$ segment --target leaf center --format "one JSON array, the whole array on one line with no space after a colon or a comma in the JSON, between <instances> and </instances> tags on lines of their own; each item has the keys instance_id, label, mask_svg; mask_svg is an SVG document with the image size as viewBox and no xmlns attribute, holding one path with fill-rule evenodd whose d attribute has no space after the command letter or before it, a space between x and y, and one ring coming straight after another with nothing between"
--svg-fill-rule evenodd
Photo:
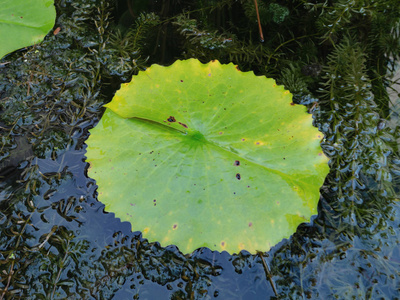
<instances>
[{"instance_id":1,"label":"leaf center","mask_svg":"<svg viewBox=\"0 0 400 300\"><path fill-rule=\"evenodd\" d=\"M208 142L207 141L203 134L199 131L195 131L192 133L190 133L188 137L193 140L204 143Z\"/></svg>"}]
</instances>

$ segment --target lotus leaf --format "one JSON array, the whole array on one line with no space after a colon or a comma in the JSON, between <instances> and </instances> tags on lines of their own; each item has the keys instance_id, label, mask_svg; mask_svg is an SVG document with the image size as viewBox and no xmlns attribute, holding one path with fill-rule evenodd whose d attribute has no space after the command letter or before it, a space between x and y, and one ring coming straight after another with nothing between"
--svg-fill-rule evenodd
<instances>
[{"instance_id":1,"label":"lotus leaf","mask_svg":"<svg viewBox=\"0 0 400 300\"><path fill-rule=\"evenodd\" d=\"M54 25L56 14L54 4L54 0L0 0L0 58L9 53L20 48L32 45L41 41Z\"/></svg>"},{"instance_id":2,"label":"lotus leaf","mask_svg":"<svg viewBox=\"0 0 400 300\"><path fill-rule=\"evenodd\" d=\"M91 135L88 140L87 158L90 163L89 174L98 183L98 197L105 205L107 211L114 212L121 220L131 222L133 231L141 231L149 241L158 241L164 246L176 244L182 252L189 253L200 247L207 247L214 250L236 253L243 249L253 253L257 250L266 251L278 242L294 233L300 223L309 221L311 215L316 214L320 188L328 171L327 159L320 147L321 134L312 124L312 116L306 113L306 107L291 102L291 94L273 80L250 72L241 72L232 64L224 65L215 60L205 65L194 59L184 60L167 67L155 65L133 77L130 83L123 84L110 103L98 125L90 131Z\"/></svg>"}]
</instances>

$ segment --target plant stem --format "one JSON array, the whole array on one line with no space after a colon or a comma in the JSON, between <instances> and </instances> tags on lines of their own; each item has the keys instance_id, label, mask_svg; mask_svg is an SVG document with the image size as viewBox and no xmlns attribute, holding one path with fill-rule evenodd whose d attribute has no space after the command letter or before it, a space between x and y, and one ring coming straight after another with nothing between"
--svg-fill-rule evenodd
<instances>
[{"instance_id":1,"label":"plant stem","mask_svg":"<svg viewBox=\"0 0 400 300\"><path fill-rule=\"evenodd\" d=\"M271 285L276 297L278 297L278 294L275 286L273 281L272 280L272 274L271 274L267 265L263 257L263 256L262 252L258 251L257 250L257 255L261 258L262 262L266 275L267 278Z\"/></svg>"},{"instance_id":2,"label":"plant stem","mask_svg":"<svg viewBox=\"0 0 400 300\"><path fill-rule=\"evenodd\" d=\"M264 42L264 39L261 25L260 20L260 18L258 8L257 0L254 0L255 7L256 11L258 24L260 37L260 41L263 42Z\"/></svg>"}]
</instances>

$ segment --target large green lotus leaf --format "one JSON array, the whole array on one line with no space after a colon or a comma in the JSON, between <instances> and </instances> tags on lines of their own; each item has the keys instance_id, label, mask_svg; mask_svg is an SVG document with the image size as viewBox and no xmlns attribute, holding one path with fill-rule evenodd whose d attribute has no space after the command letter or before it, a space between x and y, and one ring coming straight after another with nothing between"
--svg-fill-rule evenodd
<instances>
[{"instance_id":1,"label":"large green lotus leaf","mask_svg":"<svg viewBox=\"0 0 400 300\"><path fill-rule=\"evenodd\" d=\"M42 41L45 36L51 29L54 25L56 14L54 4L54 0L0 0L0 58L13 51Z\"/></svg>"},{"instance_id":2,"label":"large green lotus leaf","mask_svg":"<svg viewBox=\"0 0 400 300\"><path fill-rule=\"evenodd\" d=\"M221 65L217 60L204 65L195 59L179 61L168 67L154 65L133 77L131 82L123 85L109 104L99 124L92 130L88 143L87 156L90 163L89 175L97 180L99 198L106 206L106 210L113 212L122 220L131 222L134 231L142 231L143 235L151 241L157 241L165 246L171 244L177 245L182 252L189 253L200 247L208 247L213 250L236 253L243 249L253 253L257 250L266 251L282 239L291 235L300 223L309 221L311 215L316 214L320 188L328 171L327 159L323 154L320 147L321 133L312 126L312 118L303 106L294 105L291 101L291 94L275 84L274 80L248 72L240 72L233 64Z\"/></svg>"}]
</instances>

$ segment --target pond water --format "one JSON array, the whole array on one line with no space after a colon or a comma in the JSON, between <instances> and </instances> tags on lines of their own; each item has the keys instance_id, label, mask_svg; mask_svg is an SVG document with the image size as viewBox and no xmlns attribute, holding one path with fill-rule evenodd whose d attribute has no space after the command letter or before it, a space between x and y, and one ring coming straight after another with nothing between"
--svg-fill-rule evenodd
<instances>
[{"instance_id":1,"label":"pond water","mask_svg":"<svg viewBox=\"0 0 400 300\"><path fill-rule=\"evenodd\" d=\"M42 44L7 56L0 66L1 135L0 168L0 299L279 299L399 299L400 291L400 175L397 134L398 118L386 123L371 110L374 105L370 96L358 99L357 109L332 101L332 106L340 115L341 122L334 123L323 103L314 110L315 123L327 136L321 147L332 157L332 170L321 190L318 213L309 223L301 224L290 239L285 239L262 256L272 274L269 282L261 257L244 252L232 255L201 248L185 256L174 246L163 248L157 243L149 243L126 222L122 222L111 213L104 212L104 205L96 199L96 182L87 176L86 149L85 142L104 111L102 105L110 101L121 82L128 81L135 65L109 42L110 37L97 28L107 28L114 1L81 1L57 1L58 18L56 24L62 30L56 35L50 34ZM355 119L363 130L347 132ZM299 95L297 102L306 103L309 98ZM158 52L149 61L161 62ZM362 145L358 148L354 144L357 134ZM163 54L168 58L170 49Z\"/></svg>"}]
</instances>

